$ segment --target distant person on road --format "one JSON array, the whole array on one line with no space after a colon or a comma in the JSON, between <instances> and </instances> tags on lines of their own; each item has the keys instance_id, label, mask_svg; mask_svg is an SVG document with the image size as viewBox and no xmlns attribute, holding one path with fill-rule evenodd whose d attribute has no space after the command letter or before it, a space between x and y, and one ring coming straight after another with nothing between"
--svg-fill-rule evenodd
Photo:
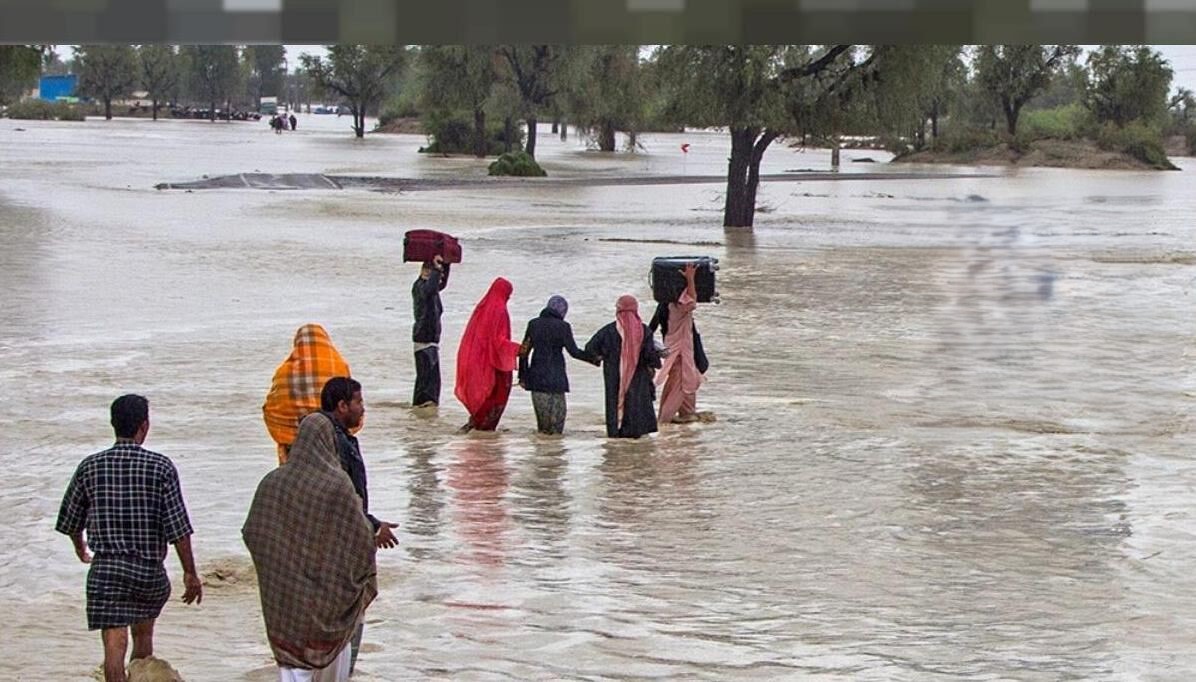
<instances>
[{"instance_id":1,"label":"distant person on road","mask_svg":"<svg viewBox=\"0 0 1196 682\"><path fill-rule=\"evenodd\" d=\"M254 563L268 641L279 670L280 682L347 682L352 664L352 638L377 592L375 535L362 510L362 502L338 460L336 426L325 413L312 413L301 421L288 463L270 472L260 481L241 533Z\"/></svg>"},{"instance_id":2,"label":"distant person on road","mask_svg":"<svg viewBox=\"0 0 1196 682\"><path fill-rule=\"evenodd\" d=\"M609 438L636 438L657 431L657 421L654 407L655 389L653 383L653 370L661 366L661 353L657 350L647 326L642 323L638 313L638 302L633 296L625 295L617 300L615 321L599 329L587 343L584 350L589 355L601 361L604 373L606 429Z\"/></svg>"},{"instance_id":3,"label":"distant person on road","mask_svg":"<svg viewBox=\"0 0 1196 682\"><path fill-rule=\"evenodd\" d=\"M573 358L597 364L577 346L570 324L564 319L568 310L568 302L561 296L555 295L550 298L538 317L529 321L521 347L519 359L519 385L530 392L539 432L545 434L562 434L567 413L566 393L570 390L563 352L567 351Z\"/></svg>"},{"instance_id":4,"label":"distant person on road","mask_svg":"<svg viewBox=\"0 0 1196 682\"><path fill-rule=\"evenodd\" d=\"M289 115L290 128L292 131L296 130L297 124L297 119L293 113Z\"/></svg>"},{"instance_id":5,"label":"distant person on road","mask_svg":"<svg viewBox=\"0 0 1196 682\"><path fill-rule=\"evenodd\" d=\"M695 330L693 322L693 313L697 306L697 299L695 279L696 267L689 263L683 270L687 287L681 291L676 302L667 304L665 315L659 315L653 320L661 323L665 346L669 352L656 376L655 383L662 387L658 420L663 423L667 422L684 423L697 421L696 396L703 380L695 355Z\"/></svg>"},{"instance_id":6,"label":"distant person on road","mask_svg":"<svg viewBox=\"0 0 1196 682\"><path fill-rule=\"evenodd\" d=\"M132 660L152 657L154 625L172 590L164 565L168 544L174 545L184 572L184 604L202 602L202 582L197 574L190 541L192 530L174 464L165 456L142 448L150 427L148 400L133 394L118 397L109 408L116 441L111 448L87 457L80 463L64 495L55 529L71 538L77 558L90 566L86 582L86 610L89 630L101 630L104 653L104 678L106 682L126 682L125 656L131 627L133 641Z\"/></svg>"},{"instance_id":7,"label":"distant person on road","mask_svg":"<svg viewBox=\"0 0 1196 682\"><path fill-rule=\"evenodd\" d=\"M280 466L286 462L289 448L296 436L300 420L308 414L321 409L321 391L328 380L335 376L351 376L348 365L334 345L325 329L317 324L307 324L300 327L294 336L292 353L276 369L262 410L266 427L278 447L278 458Z\"/></svg>"},{"instance_id":8,"label":"distant person on road","mask_svg":"<svg viewBox=\"0 0 1196 682\"><path fill-rule=\"evenodd\" d=\"M501 277L496 279L475 308L464 332L458 351L455 394L471 415L463 430L495 431L508 400L520 345L511 340L509 315L507 303L513 291L512 283Z\"/></svg>"},{"instance_id":9,"label":"distant person on road","mask_svg":"<svg viewBox=\"0 0 1196 682\"><path fill-rule=\"evenodd\" d=\"M414 317L413 336L416 376L412 403L413 407L429 407L438 405L441 391L439 348L443 308L439 294L447 285L450 267L438 254L433 261L423 263L419 276L412 285L413 313Z\"/></svg>"},{"instance_id":10,"label":"distant person on road","mask_svg":"<svg viewBox=\"0 0 1196 682\"><path fill-rule=\"evenodd\" d=\"M382 521L370 514L366 468L358 440L351 432L360 428L365 412L361 383L346 376L330 378L321 391L321 409L334 423L338 456L341 467L348 476L361 503L362 510L374 533L376 548L386 549L396 547L398 542L392 531L398 524ZM363 633L363 623L358 623L351 642L350 673L354 669Z\"/></svg>"}]
</instances>

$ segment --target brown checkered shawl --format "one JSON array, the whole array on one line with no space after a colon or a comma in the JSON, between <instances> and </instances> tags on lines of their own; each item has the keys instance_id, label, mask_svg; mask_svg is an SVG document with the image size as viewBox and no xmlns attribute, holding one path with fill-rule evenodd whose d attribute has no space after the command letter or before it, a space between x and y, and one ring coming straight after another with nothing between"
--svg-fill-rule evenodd
<instances>
[{"instance_id":1,"label":"brown checkered shawl","mask_svg":"<svg viewBox=\"0 0 1196 682\"><path fill-rule=\"evenodd\" d=\"M349 640L360 617L376 595L375 545L371 526L363 514L361 501L338 462L333 425L328 416L317 412L304 418L286 464L266 475L260 483L242 531L256 569L265 624L275 659L280 665L305 669L321 669L332 663Z\"/></svg>"}]
</instances>

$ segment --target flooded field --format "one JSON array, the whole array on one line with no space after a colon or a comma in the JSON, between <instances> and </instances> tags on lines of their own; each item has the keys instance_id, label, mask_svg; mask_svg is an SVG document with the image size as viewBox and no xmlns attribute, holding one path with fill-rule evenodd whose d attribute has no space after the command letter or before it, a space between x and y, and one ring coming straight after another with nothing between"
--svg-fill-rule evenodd
<instances>
[{"instance_id":1,"label":"flooded field","mask_svg":"<svg viewBox=\"0 0 1196 682\"><path fill-rule=\"evenodd\" d=\"M350 136L348 117L302 116L296 132L275 136L265 124L91 120L83 124L0 120L0 377L7 477L0 487L0 607L8 616L0 655L19 680L88 680L102 658L98 635L85 630L82 566L52 524L68 479L81 457L109 445L108 404L124 391L149 397L153 427L146 445L175 460L196 530L194 551L208 585L202 607L170 603L159 622L156 649L189 680L275 680L241 526L256 484L276 460L259 412L272 375L301 323L323 323L364 387L368 417L360 438L370 474L371 511L400 525L400 548L378 553L380 596L369 612L357 680L470 679L1184 680L1196 669L1196 437L1196 160L1179 158L1174 173L887 167L883 151L846 151L840 179L765 184L754 232L724 233L720 184L501 183L413 192L372 192L364 189L159 191L153 185L242 173L305 173L441 180L485 177L485 161L420 156L421 136ZM697 401L718 422L672 427L637 443L604 438L600 371L573 362L566 436L537 437L529 395L516 388L499 434L458 435L466 413L450 395L457 341L473 306L496 275L513 281L512 326L518 335L552 293L566 296L579 342L612 319L615 298L629 292L649 307L648 265L655 255L717 255L722 305L700 307L696 319L713 366ZM400 262L403 231L436 228L461 236L466 254L444 294L444 400L437 416L412 413L411 286L417 267ZM552 179L724 174L730 138L716 133L645 135L641 154L600 155L572 135L563 143L543 127L537 152ZM762 171L827 170L830 152L773 146ZM958 174L944 179L852 179L852 174L914 171ZM173 554L167 564L179 596L182 578Z\"/></svg>"}]
</instances>

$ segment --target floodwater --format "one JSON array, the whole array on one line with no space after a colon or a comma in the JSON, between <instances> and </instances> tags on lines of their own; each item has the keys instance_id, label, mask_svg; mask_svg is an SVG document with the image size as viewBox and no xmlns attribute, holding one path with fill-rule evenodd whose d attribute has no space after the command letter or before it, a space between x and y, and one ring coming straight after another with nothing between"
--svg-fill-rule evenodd
<instances>
[{"instance_id":1,"label":"floodwater","mask_svg":"<svg viewBox=\"0 0 1196 682\"><path fill-rule=\"evenodd\" d=\"M151 398L153 427L147 444L176 462L194 523L197 561L208 583L202 607L183 606L177 560L167 560L177 594L159 621L156 650L190 680L269 680L272 669L250 563L238 533L256 483L276 462L259 413L272 373L302 323L323 323L365 387L368 423L361 434L376 515L400 523L401 548L378 553L380 596L370 609L357 680L468 679L1184 680L1196 669L1196 469L1191 460L1196 389L1196 160L1174 173L987 169L997 177L850 181L851 172L915 171L849 160L884 152L846 151L842 180L764 185L755 232L728 234L721 228L721 185L561 186L534 182L421 192L314 191L155 191L154 184L246 172L445 178L484 176L484 162L418 156L419 136L350 137L347 118L302 116L298 131L276 136L263 124L91 120L84 124L0 120L0 420L7 445L0 495L0 608L6 615L0 658L20 680L89 680L102 656L98 636L85 630L82 566L53 526L62 492L78 459L109 444L108 403L131 390ZM634 292L649 309L648 264L652 255L718 255L722 302L696 314L713 365L698 401L718 422L672 427L636 443L604 438L599 371L572 362L567 435L537 437L529 397L516 388L499 434L457 435L466 414L451 394L456 343L474 303L498 274L516 286L510 307L516 334L553 293L564 294L580 341L611 319L616 296ZM420 226L460 235L466 252L444 296L445 402L436 416L413 414L409 290L416 268L400 263L402 232ZM729 143L716 132L644 136L642 153L602 156L543 127L538 151L552 177L722 174ZM764 172L828 167L828 152L773 145Z\"/></svg>"}]
</instances>

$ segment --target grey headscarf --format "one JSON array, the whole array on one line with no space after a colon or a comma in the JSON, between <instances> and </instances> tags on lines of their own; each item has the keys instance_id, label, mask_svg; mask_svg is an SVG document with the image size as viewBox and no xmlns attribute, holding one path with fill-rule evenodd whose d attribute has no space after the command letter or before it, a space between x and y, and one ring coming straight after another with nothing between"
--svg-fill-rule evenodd
<instances>
[{"instance_id":1,"label":"grey headscarf","mask_svg":"<svg viewBox=\"0 0 1196 682\"><path fill-rule=\"evenodd\" d=\"M566 299L559 295L552 295L549 299L546 305L547 308L559 315L562 319L566 316L568 309L568 303Z\"/></svg>"}]
</instances>

